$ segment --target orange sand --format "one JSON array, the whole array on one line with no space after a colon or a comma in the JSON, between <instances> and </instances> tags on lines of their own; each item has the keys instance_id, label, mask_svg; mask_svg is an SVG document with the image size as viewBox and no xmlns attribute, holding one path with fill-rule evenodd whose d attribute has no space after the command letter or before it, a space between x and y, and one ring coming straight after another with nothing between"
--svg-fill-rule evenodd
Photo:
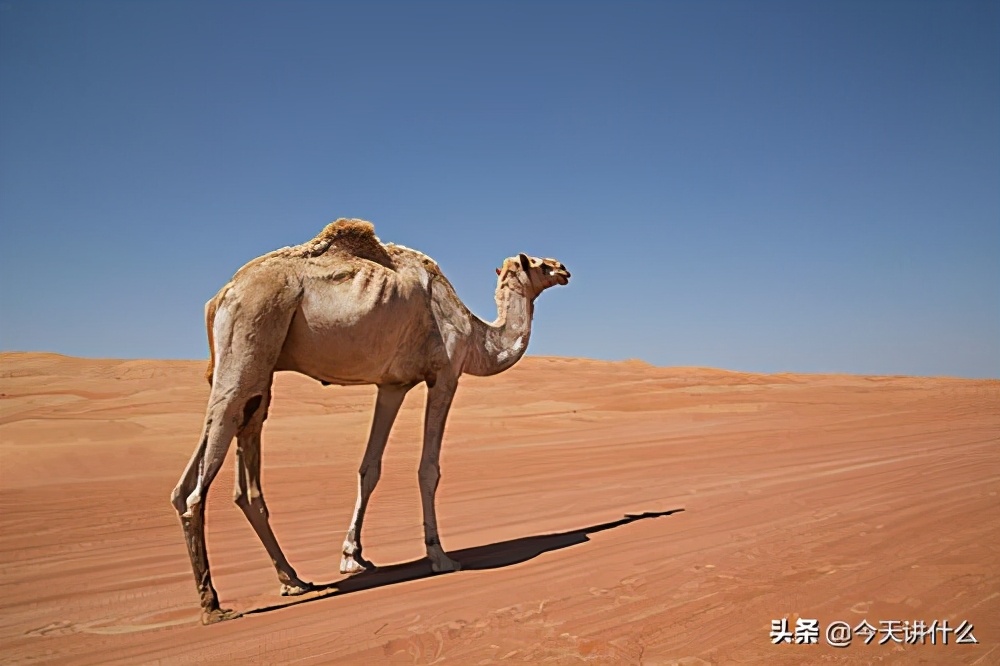
<instances>
[{"instance_id":1,"label":"orange sand","mask_svg":"<svg viewBox=\"0 0 1000 666\"><path fill-rule=\"evenodd\" d=\"M0 354L0 661L7 663L450 663L714 663L1000 663L1000 382L928 378L742 374L715 370L531 357L498 378L464 378L446 431L438 505L443 544L467 570L439 576L426 575L416 474L424 389L413 390L397 421L365 526L365 555L385 569L344 582L337 592L283 599L267 554L232 501L232 456L210 493L207 522L210 559L222 603L251 615L203 628L182 534L168 497L198 438L208 391L201 362L86 360L47 354ZM303 579L324 583L339 582L340 549L355 499L356 473L371 416L374 388L324 387L301 376L279 375L264 438L264 488L278 540ZM771 620L800 617L830 621L941 620L973 622L979 645L824 645L771 645Z\"/></svg>"}]
</instances>

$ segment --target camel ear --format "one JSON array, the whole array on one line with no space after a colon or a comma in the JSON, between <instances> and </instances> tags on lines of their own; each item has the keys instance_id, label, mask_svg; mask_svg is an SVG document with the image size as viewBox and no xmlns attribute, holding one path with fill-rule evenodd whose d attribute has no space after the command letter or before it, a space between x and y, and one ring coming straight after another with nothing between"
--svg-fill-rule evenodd
<instances>
[{"instance_id":1,"label":"camel ear","mask_svg":"<svg viewBox=\"0 0 1000 666\"><path fill-rule=\"evenodd\" d=\"M531 266L530 261L527 255L523 253L519 253L519 258L522 269L526 272L530 270Z\"/></svg>"},{"instance_id":2,"label":"camel ear","mask_svg":"<svg viewBox=\"0 0 1000 666\"><path fill-rule=\"evenodd\" d=\"M500 268L496 268L496 274L499 276L501 274L501 270Z\"/></svg>"}]
</instances>

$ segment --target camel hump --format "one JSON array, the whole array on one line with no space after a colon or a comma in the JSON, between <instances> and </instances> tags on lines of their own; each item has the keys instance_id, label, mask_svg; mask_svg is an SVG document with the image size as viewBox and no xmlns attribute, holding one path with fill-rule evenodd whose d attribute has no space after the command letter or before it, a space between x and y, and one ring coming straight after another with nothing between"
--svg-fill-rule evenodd
<instances>
[{"instance_id":1,"label":"camel hump","mask_svg":"<svg viewBox=\"0 0 1000 666\"><path fill-rule=\"evenodd\" d=\"M375 234L373 224L363 220L341 218L329 224L311 240L300 245L286 247L275 250L249 261L234 274L233 281L237 281L249 271L273 261L279 261L319 257L328 253L339 253L361 258L377 263L395 271L396 266L388 251Z\"/></svg>"},{"instance_id":2,"label":"camel hump","mask_svg":"<svg viewBox=\"0 0 1000 666\"><path fill-rule=\"evenodd\" d=\"M380 264L389 268L395 268L394 262L384 246L375 234L374 225L366 220L341 218L327 225L313 240L306 244L305 251L308 256L319 256L331 250L339 251Z\"/></svg>"}]
</instances>

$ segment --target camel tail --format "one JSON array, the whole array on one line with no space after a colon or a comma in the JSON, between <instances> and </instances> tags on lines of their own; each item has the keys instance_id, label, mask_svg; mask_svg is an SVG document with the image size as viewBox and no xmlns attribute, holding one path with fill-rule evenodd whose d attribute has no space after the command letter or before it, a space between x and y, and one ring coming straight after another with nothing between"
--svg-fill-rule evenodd
<instances>
[{"instance_id":1,"label":"camel tail","mask_svg":"<svg viewBox=\"0 0 1000 666\"><path fill-rule=\"evenodd\" d=\"M213 378L215 358L214 341L214 324L217 308L217 299L214 297L206 303L205 310L208 344L210 355L205 375L210 387L213 382Z\"/></svg>"}]
</instances>

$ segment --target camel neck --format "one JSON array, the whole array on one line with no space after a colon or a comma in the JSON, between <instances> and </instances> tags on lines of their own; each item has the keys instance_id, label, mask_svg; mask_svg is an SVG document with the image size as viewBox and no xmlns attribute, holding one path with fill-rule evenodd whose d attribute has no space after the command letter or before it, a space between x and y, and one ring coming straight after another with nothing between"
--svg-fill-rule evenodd
<instances>
[{"instance_id":1,"label":"camel neck","mask_svg":"<svg viewBox=\"0 0 1000 666\"><path fill-rule=\"evenodd\" d=\"M497 292L496 299L499 317L491 324L474 317L472 343L464 372L477 376L490 376L510 368L524 355L529 341L533 311L533 299L507 287L500 287Z\"/></svg>"}]
</instances>

